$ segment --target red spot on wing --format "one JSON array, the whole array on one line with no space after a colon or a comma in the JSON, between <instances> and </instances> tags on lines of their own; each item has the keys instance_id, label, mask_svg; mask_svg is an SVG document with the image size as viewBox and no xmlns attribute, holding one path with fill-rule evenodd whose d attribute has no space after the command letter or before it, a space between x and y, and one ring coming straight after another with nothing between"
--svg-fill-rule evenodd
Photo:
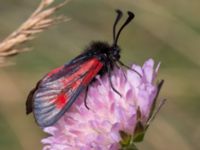
<instances>
[{"instance_id":1,"label":"red spot on wing","mask_svg":"<svg viewBox=\"0 0 200 150\"><path fill-rule=\"evenodd\" d=\"M56 99L55 104L56 102L56 107L60 109L64 107L67 102L68 99L65 93L61 92L63 93L60 93Z\"/></svg>"}]
</instances>

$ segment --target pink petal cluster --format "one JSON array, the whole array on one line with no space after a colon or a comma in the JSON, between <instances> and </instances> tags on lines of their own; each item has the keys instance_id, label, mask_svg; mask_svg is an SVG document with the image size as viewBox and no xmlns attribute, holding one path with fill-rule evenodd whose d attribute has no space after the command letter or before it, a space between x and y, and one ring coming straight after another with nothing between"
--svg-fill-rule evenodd
<instances>
[{"instance_id":1,"label":"pink petal cluster","mask_svg":"<svg viewBox=\"0 0 200 150\"><path fill-rule=\"evenodd\" d=\"M135 72L131 70L124 72L120 69L115 69L111 77L114 87L121 93L122 97L112 90L107 76L101 77L97 77L97 80L90 86L87 98L87 105L89 106L89 110L85 107L84 102L84 94L80 95L69 111L53 126L44 128L44 131L52 135L42 140L44 146L43 150L116 150L120 149L120 145L121 137L118 131L123 131L132 135L134 133L137 122L137 109L140 108L141 114L141 121L144 126L146 124L149 117L153 102L156 95L158 89L154 82L158 71L159 65L154 69L154 62L151 58L144 63L142 67L135 65L132 66L133 69L140 73L142 77L141 77Z\"/></svg>"}]
</instances>

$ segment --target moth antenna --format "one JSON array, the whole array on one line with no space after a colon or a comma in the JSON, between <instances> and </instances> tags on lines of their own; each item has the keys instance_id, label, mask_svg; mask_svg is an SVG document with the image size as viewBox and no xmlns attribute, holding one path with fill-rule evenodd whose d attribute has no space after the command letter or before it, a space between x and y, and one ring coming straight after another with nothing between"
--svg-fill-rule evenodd
<instances>
[{"instance_id":1,"label":"moth antenna","mask_svg":"<svg viewBox=\"0 0 200 150\"><path fill-rule=\"evenodd\" d=\"M113 26L113 42L115 42L116 36L116 26L119 21L123 15L122 11L118 9L116 10L117 16Z\"/></svg>"},{"instance_id":2,"label":"moth antenna","mask_svg":"<svg viewBox=\"0 0 200 150\"><path fill-rule=\"evenodd\" d=\"M135 16L134 13L133 13L130 11L126 12L128 13L128 17L124 24L122 25L118 32L114 42L114 45L117 45L118 40L121 32L124 28L124 27L128 25Z\"/></svg>"}]
</instances>

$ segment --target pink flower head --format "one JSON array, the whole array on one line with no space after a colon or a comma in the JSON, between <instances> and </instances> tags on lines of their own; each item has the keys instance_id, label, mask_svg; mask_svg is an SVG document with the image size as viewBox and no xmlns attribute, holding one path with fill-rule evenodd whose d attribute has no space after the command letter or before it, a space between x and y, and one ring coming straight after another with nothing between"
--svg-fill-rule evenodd
<instances>
[{"instance_id":1,"label":"pink flower head","mask_svg":"<svg viewBox=\"0 0 200 150\"><path fill-rule=\"evenodd\" d=\"M44 146L43 150L118 150L131 141L132 137L136 139L139 134L144 132L152 115L152 113L159 88L155 83L155 79L158 71L159 65L154 69L154 61L149 58L142 67L136 65L132 65L132 69L136 70L142 77L132 70L128 70L124 72L120 69L115 68L112 75L111 79L114 86L120 93L122 96L121 98L117 93L113 91L110 85L108 76L101 77L97 77L97 80L89 88L87 99L87 105L89 106L89 110L85 107L84 100L84 93L80 96L72 106L58 122L53 126L44 128L44 131L52 135L42 140Z\"/></svg>"}]
</instances>

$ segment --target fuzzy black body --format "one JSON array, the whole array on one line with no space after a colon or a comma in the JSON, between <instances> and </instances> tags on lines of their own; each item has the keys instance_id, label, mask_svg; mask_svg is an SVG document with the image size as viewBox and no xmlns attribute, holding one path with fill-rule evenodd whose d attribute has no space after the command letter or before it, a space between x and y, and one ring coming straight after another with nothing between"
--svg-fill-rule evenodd
<instances>
[{"instance_id":1,"label":"fuzzy black body","mask_svg":"<svg viewBox=\"0 0 200 150\"><path fill-rule=\"evenodd\" d=\"M113 69L115 64L120 58L120 51L121 51L119 47L118 46L114 47L110 46L108 43L104 42L96 41L98 42L92 42L89 47L87 47L84 51L83 55L88 56L88 58L92 57L96 57L101 61L103 65L102 69L98 72L98 75L102 76L110 70L111 72Z\"/></svg>"}]
</instances>

